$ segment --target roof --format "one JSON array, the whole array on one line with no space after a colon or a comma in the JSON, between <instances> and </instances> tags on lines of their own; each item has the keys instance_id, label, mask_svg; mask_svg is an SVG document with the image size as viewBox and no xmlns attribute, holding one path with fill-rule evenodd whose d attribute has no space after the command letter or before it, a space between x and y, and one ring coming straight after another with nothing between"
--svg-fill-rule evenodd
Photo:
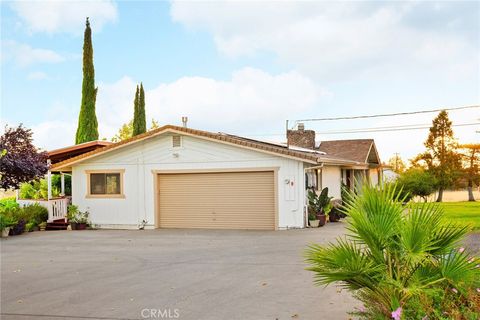
<instances>
[{"instance_id":1,"label":"roof","mask_svg":"<svg viewBox=\"0 0 480 320\"><path fill-rule=\"evenodd\" d=\"M99 155L128 146L129 145L169 132L195 136L228 144L237 145L248 149L252 149L267 153L272 153L281 156L291 158L310 163L317 163L321 161L319 157L322 153L317 150L310 150L306 151L292 150L285 146L236 136L223 133L216 133L171 125L166 125L161 127L119 142L107 145L102 148L94 150L54 164L50 170L58 170L68 168L72 165Z\"/></svg>"},{"instance_id":2,"label":"roof","mask_svg":"<svg viewBox=\"0 0 480 320\"><path fill-rule=\"evenodd\" d=\"M331 156L358 162L365 164L370 162L369 157L371 151L374 151L376 158L376 162L372 163L380 163L379 159L373 139L354 139L350 140L342 140L322 141L319 147L319 150L325 152L326 154Z\"/></svg>"},{"instance_id":3,"label":"roof","mask_svg":"<svg viewBox=\"0 0 480 320\"><path fill-rule=\"evenodd\" d=\"M46 152L48 153L48 157L53 165L54 164L72 158L81 154L89 152L112 144L112 142L104 141L100 141L91 141L75 145L53 150Z\"/></svg>"}]
</instances>

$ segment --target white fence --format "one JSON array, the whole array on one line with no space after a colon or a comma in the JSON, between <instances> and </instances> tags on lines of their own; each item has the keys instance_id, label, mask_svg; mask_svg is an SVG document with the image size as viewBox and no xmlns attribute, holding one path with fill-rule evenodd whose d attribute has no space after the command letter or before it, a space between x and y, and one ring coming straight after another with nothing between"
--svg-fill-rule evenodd
<instances>
[{"instance_id":1,"label":"white fence","mask_svg":"<svg viewBox=\"0 0 480 320\"><path fill-rule=\"evenodd\" d=\"M51 222L55 220L62 219L66 219L67 213L67 208L70 203L70 198L56 198L54 199L46 200L40 199L36 200L32 199L17 199L17 203L21 206L31 205L36 203L48 209L48 222Z\"/></svg>"}]
</instances>

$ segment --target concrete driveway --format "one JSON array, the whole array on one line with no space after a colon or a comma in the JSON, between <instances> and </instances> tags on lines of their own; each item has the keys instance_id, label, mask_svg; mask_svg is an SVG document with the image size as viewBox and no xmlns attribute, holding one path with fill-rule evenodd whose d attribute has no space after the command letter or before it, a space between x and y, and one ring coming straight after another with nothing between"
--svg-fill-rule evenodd
<instances>
[{"instance_id":1,"label":"concrete driveway","mask_svg":"<svg viewBox=\"0 0 480 320\"><path fill-rule=\"evenodd\" d=\"M317 229L278 231L159 230L145 231L122 231L116 230L35 232L1 240L1 309L2 319L30 319L43 317L49 319L256 319L348 319L347 311L358 305L346 291L338 292L336 287L321 288L313 286L311 272L305 271L302 253L308 243L327 243L344 232L343 222Z\"/></svg>"}]
</instances>

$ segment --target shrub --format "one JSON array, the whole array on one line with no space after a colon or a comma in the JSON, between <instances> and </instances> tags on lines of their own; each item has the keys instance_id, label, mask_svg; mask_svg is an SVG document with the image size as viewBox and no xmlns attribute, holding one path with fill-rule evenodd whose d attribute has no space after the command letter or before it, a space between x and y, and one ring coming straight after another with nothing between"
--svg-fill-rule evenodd
<instances>
[{"instance_id":1,"label":"shrub","mask_svg":"<svg viewBox=\"0 0 480 320\"><path fill-rule=\"evenodd\" d=\"M8 198L4 198L0 200L0 211L9 210L20 207L16 201L15 197L10 197Z\"/></svg>"},{"instance_id":2,"label":"shrub","mask_svg":"<svg viewBox=\"0 0 480 320\"><path fill-rule=\"evenodd\" d=\"M20 188L19 195L21 199L48 199L48 183L46 179L41 179L27 183L21 183ZM58 188L52 185L52 196L55 197L59 196L60 193Z\"/></svg>"},{"instance_id":3,"label":"shrub","mask_svg":"<svg viewBox=\"0 0 480 320\"><path fill-rule=\"evenodd\" d=\"M12 227L12 226L16 225L17 221L11 216L7 215L3 213L0 213L0 230L2 230L8 227Z\"/></svg>"},{"instance_id":4,"label":"shrub","mask_svg":"<svg viewBox=\"0 0 480 320\"><path fill-rule=\"evenodd\" d=\"M34 204L23 207L22 210L21 217L24 218L27 223L34 223L34 227L43 222L48 220L48 209L38 204Z\"/></svg>"},{"instance_id":5,"label":"shrub","mask_svg":"<svg viewBox=\"0 0 480 320\"><path fill-rule=\"evenodd\" d=\"M347 236L328 246L312 245L306 250L306 257L310 266L308 270L315 272L315 284L326 285L337 282L352 292L356 298L363 302L366 310L356 313L361 319L468 319L455 316L461 314L473 314L477 319L480 305L478 297L472 301L471 296L480 286L480 259L470 256L464 248L456 248L468 231L467 227L458 225L443 219L443 213L440 207L433 203L404 207L396 185L386 184L379 189L365 184L360 195L352 195L352 200L346 205L348 216ZM454 317L444 317L443 312L447 312Z\"/></svg>"},{"instance_id":6,"label":"shrub","mask_svg":"<svg viewBox=\"0 0 480 320\"><path fill-rule=\"evenodd\" d=\"M427 202L427 197L433 193L436 189L436 183L435 178L433 175L421 168L411 168L400 175L397 181L398 185L402 186L403 190L408 193L412 196L418 196L422 198Z\"/></svg>"}]
</instances>

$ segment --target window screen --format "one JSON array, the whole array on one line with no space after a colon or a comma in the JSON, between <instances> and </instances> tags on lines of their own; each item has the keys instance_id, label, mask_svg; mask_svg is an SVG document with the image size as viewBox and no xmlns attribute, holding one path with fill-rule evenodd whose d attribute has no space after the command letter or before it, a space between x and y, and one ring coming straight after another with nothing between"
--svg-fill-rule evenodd
<instances>
[{"instance_id":1,"label":"window screen","mask_svg":"<svg viewBox=\"0 0 480 320\"><path fill-rule=\"evenodd\" d=\"M91 173L90 176L90 192L92 195L111 194L121 194L120 177L120 173Z\"/></svg>"}]
</instances>

